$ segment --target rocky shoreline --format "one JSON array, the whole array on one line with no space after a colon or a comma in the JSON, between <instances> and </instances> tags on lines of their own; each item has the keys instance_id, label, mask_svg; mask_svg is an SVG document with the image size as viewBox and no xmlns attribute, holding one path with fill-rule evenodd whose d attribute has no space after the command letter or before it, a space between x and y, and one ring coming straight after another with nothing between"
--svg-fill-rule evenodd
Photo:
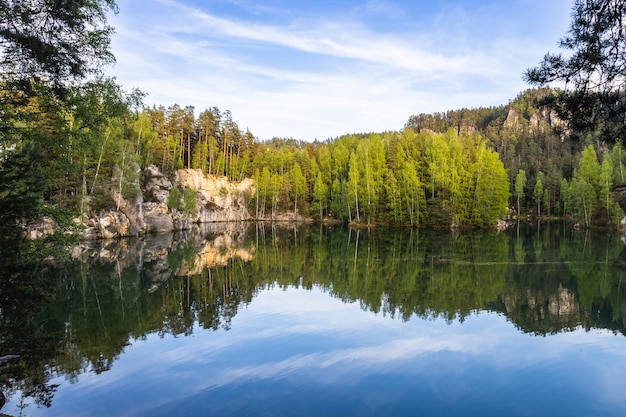
<instances>
[{"instance_id":1,"label":"rocky shoreline","mask_svg":"<svg viewBox=\"0 0 626 417\"><path fill-rule=\"evenodd\" d=\"M116 189L109 190L111 198L117 207L113 209L105 209L72 219L84 240L112 239L189 230L200 224L228 222L242 222L255 220L288 221L307 221L304 217L290 213L274 218L256 218L248 211L248 200L255 192L253 181L249 178L239 182L230 181L225 177L204 174L200 169L182 169L177 171L171 181L153 164L144 169L140 193L132 200L125 199ZM59 232L61 227L51 218L45 217L26 226L25 235L31 239L38 239ZM184 198L193 198L192 204L185 205ZM176 194L179 198L172 198L172 191L177 187Z\"/></svg>"}]
</instances>

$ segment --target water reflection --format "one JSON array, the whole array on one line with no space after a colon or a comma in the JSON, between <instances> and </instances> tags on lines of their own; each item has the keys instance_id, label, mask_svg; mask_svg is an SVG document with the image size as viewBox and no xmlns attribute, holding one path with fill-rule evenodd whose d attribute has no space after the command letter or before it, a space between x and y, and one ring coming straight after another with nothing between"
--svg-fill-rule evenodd
<instances>
[{"instance_id":1,"label":"water reflection","mask_svg":"<svg viewBox=\"0 0 626 417\"><path fill-rule=\"evenodd\" d=\"M267 288L302 288L348 303L357 303L362 311L402 323L414 318L441 319L450 324L461 324L481 310L504 315L522 332L537 335L552 335L577 329L603 329L624 335L625 291L622 281L626 256L620 236L586 232L574 233L562 224L545 224L539 229L524 225L504 233L477 231L459 233L409 230L355 230L327 227L279 227L269 224L235 223L206 227L179 234L151 236L147 239L87 243L72 249L72 261L33 265L20 271L21 283L2 287L1 354L21 354L21 360L1 369L0 380L6 397L50 407L57 387L52 378L62 376L75 383L85 374L104 374L118 363L129 343L156 337L196 335L205 330L232 329L234 319L241 309L254 304ZM302 352L286 361L250 366L222 378L249 378L253 375L282 374L313 363L328 367L352 359L374 358L384 366L389 355L413 357L421 352L472 348L472 340L425 338L402 339L381 347L355 348L332 353ZM319 345L320 341L308 340L308 346Z\"/></svg>"}]
</instances>

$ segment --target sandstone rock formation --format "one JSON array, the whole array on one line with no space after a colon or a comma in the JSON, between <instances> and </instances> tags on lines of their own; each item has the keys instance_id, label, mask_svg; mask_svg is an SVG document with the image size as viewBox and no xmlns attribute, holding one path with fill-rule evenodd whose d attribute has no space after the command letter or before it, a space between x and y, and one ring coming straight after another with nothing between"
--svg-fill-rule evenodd
<instances>
[{"instance_id":1,"label":"sandstone rock formation","mask_svg":"<svg viewBox=\"0 0 626 417\"><path fill-rule=\"evenodd\" d=\"M56 233L59 229L58 225L53 219L46 217L43 218L26 226L26 236L30 239L38 239L43 237L49 235Z\"/></svg>"},{"instance_id":2,"label":"sandstone rock formation","mask_svg":"<svg viewBox=\"0 0 626 417\"><path fill-rule=\"evenodd\" d=\"M211 175L205 175L201 170L187 169L181 169L176 172L174 182L184 188L191 188L197 192L197 210L190 218L193 222L204 223L227 221L243 221L252 219L247 209L246 195L252 192L254 187L251 179L245 179L241 182L235 183L228 181L226 177L219 177Z\"/></svg>"},{"instance_id":3,"label":"sandstone rock formation","mask_svg":"<svg viewBox=\"0 0 626 417\"><path fill-rule=\"evenodd\" d=\"M253 192L253 182L248 179L238 183L229 181L226 177L220 177L204 174L201 170L183 169L176 172L172 182L155 166L150 164L144 171L141 193L131 201L126 199L115 190L111 190L112 200L116 202L118 210L104 210L88 220L83 236L86 239L107 239L156 233L164 233L191 229L195 224L219 222L252 220L247 208L246 196ZM182 196L186 189L191 189L196 200L195 211L181 210ZM179 202L170 208L170 195L175 187L180 191L181 197ZM37 237L41 232L34 226L33 236Z\"/></svg>"}]
</instances>

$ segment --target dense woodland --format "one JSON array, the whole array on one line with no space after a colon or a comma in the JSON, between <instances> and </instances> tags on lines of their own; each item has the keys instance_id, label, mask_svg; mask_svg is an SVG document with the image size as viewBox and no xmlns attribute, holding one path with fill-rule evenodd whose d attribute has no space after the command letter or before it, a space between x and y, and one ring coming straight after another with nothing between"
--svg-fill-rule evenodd
<instances>
[{"instance_id":1,"label":"dense woodland","mask_svg":"<svg viewBox=\"0 0 626 417\"><path fill-rule=\"evenodd\" d=\"M528 89L506 105L488 108L468 109L432 114L421 114L410 118L406 126L417 131L428 130L439 132L452 128L457 132L470 131L481 135L489 146L497 152L507 171L510 185L510 196L509 207L514 213L541 217L572 216L581 227L617 225L623 216L622 210L612 197L612 187L625 183L624 150L623 143L617 139L610 142L599 136L590 134L583 138L575 136L558 116L542 104L554 90L544 89Z\"/></svg>"},{"instance_id":2,"label":"dense woodland","mask_svg":"<svg viewBox=\"0 0 626 417\"><path fill-rule=\"evenodd\" d=\"M581 227L616 226L624 214L611 193L614 185L624 183L623 149L624 103L624 36L619 29L626 7L622 0L575 0L570 30L559 46L570 51L569 58L548 53L539 67L527 71L523 77L539 88L526 91L507 104L488 108L467 109L411 116L399 131L355 134L309 143L290 138L259 141L251 131L241 131L229 110L174 105L145 108L142 91L124 92L114 79L104 78L101 67L116 60L110 52L110 37L114 29L106 24L107 12L118 12L114 0L98 0L86 3L30 2L1 2L0 29L0 215L13 238L26 220L64 211L68 216L93 216L105 209L119 209L119 203L110 198L113 189L130 201L140 194L143 168L153 164L169 175L182 168L200 169L207 174L225 176L233 181L252 177L257 189L246 199L257 218L271 218L293 212L297 216L367 225L379 224L417 226L489 226L509 214L539 216L571 216ZM555 81L571 82L570 90L549 89L544 86Z\"/></svg>"},{"instance_id":3,"label":"dense woodland","mask_svg":"<svg viewBox=\"0 0 626 417\"><path fill-rule=\"evenodd\" d=\"M169 175L181 168L199 169L208 174L225 176L234 181L253 178L257 192L249 197L251 211L264 219L286 211L316 219L332 219L362 224L385 224L420 226L490 226L507 214L546 216L573 216L581 226L617 225L623 214L611 195L613 186L624 182L624 151L621 145L610 146L600 141L570 139L557 119L539 105L547 89L528 90L506 105L411 116L401 131L347 135L322 142L305 142L292 139L257 140L252 132L240 130L229 111L221 111L216 107L197 113L194 108L177 106L141 108L141 93L126 94L111 80L99 80L71 91L67 104L47 97L28 98L28 104L16 110L38 116L29 118L15 112L22 124L15 140L5 141L5 148L28 147L25 134L36 138L40 175L46 182L41 194L49 205L88 215L105 208L115 209L115 203L110 196L111 188L121 191L126 198L132 199L140 192L142 168L152 163Z\"/></svg>"}]
</instances>

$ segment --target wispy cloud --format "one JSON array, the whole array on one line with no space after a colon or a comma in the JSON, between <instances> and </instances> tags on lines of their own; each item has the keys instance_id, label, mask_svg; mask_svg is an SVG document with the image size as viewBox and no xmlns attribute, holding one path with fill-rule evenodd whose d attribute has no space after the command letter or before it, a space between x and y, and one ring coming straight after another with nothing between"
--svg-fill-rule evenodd
<instances>
[{"instance_id":1,"label":"wispy cloud","mask_svg":"<svg viewBox=\"0 0 626 417\"><path fill-rule=\"evenodd\" d=\"M392 2L383 0L368 0L366 6L366 11L375 15L382 15L393 18L398 18L403 17L407 14L403 9L396 4Z\"/></svg>"},{"instance_id":2,"label":"wispy cloud","mask_svg":"<svg viewBox=\"0 0 626 417\"><path fill-rule=\"evenodd\" d=\"M179 30L195 36L217 38L237 39L247 41L264 43L271 46L279 46L310 54L329 55L334 57L379 64L385 67L415 71L441 77L442 73L457 73L470 74L483 73L493 67L485 56L479 56L473 51L464 52L449 48L450 54L436 53L420 48L419 37L416 32L414 41L410 33L403 33L395 35L383 35L369 31L362 25L355 22L317 21L312 22L299 20L281 27L255 24L247 22L221 18L172 0L160 0L165 4L182 14L187 25ZM181 53L187 52L182 48Z\"/></svg>"},{"instance_id":3,"label":"wispy cloud","mask_svg":"<svg viewBox=\"0 0 626 417\"><path fill-rule=\"evenodd\" d=\"M273 4L240 0L229 2L239 13L209 5L178 0L155 0L140 7L129 0L119 0L121 12L113 21L118 33L112 44L119 63L112 72L124 86L141 88L149 94L148 103L194 105L199 110L214 106L231 110L236 121L263 139L275 136L324 139L346 133L400 129L411 114L504 103L525 87L521 78L522 71L540 59L531 54L541 49L541 42L521 38L502 22L493 25L507 33L484 34L476 15L460 7L443 10L434 8L429 16L411 15L407 5L387 0L370 0L344 13L305 13L296 9L276 9ZM390 24L381 31L375 22L384 19Z\"/></svg>"}]
</instances>

